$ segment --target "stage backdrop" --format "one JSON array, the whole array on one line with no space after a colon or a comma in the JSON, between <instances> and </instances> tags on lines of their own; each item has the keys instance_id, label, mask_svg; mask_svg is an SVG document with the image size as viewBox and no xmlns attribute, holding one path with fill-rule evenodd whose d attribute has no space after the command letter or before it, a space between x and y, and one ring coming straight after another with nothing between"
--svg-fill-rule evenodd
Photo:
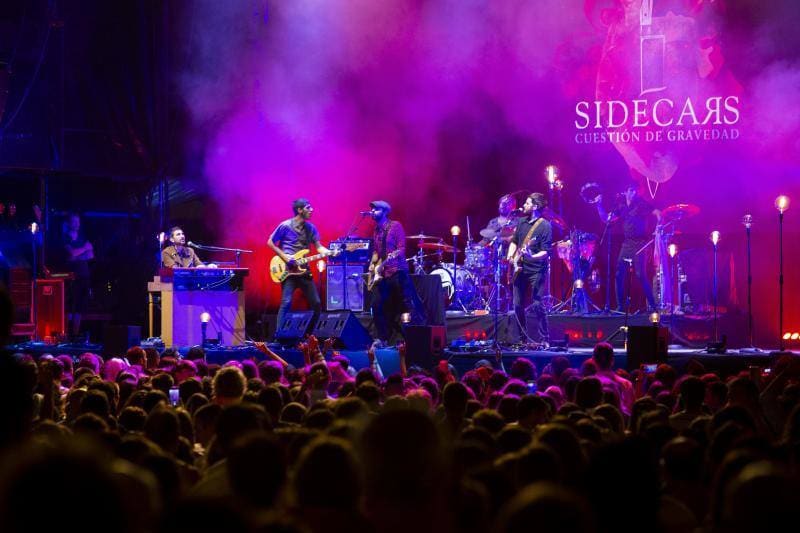
<instances>
[{"instance_id":1,"label":"stage backdrop","mask_svg":"<svg viewBox=\"0 0 800 533\"><path fill-rule=\"evenodd\" d=\"M451 225L470 223L473 239L493 214L502 193L548 192L544 166L557 165L562 188L553 196L569 227L600 234L603 228L595 211L578 194L584 183L597 182L610 202L631 179L658 209L683 202L699 206L699 213L681 222L673 240L686 255L687 269L699 299L709 302L710 231L719 229L725 309L746 308L743 214L753 214L754 307L762 339L774 338L777 331L778 215L772 202L781 193L796 200L785 216L787 328L800 329L797 238L800 218L799 151L800 111L800 67L797 62L799 10L795 1L705 0L313 0L233 2L198 0L186 3L177 28L189 52L177 72L178 86L194 126L186 142L221 216L217 222L219 243L258 250L248 263L255 271L249 282L251 308L275 308L279 290L265 280L266 238L277 223L291 215L290 202L300 196L311 199L324 241L344 235L372 199L388 200L408 233L432 233L445 237ZM356 233L369 234L369 222L357 225Z\"/></svg>"}]
</instances>

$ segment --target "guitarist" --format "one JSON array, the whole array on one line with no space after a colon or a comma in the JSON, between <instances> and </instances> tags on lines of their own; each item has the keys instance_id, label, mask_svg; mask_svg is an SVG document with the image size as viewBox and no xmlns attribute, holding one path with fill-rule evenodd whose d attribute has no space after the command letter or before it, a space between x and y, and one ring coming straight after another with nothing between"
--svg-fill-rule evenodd
<instances>
[{"instance_id":1,"label":"guitarist","mask_svg":"<svg viewBox=\"0 0 800 533\"><path fill-rule=\"evenodd\" d=\"M410 277L405 256L405 234L401 223L387 218L392 206L384 201L378 200L370 203L370 214L376 224L373 237L374 251L369 267L370 280L377 280L372 288L372 313L380 342L386 345L390 336L390 328L396 331L400 312L390 304L396 294L402 298L406 310L411 313L413 324L424 324L426 320L424 308Z\"/></svg>"},{"instance_id":2,"label":"guitarist","mask_svg":"<svg viewBox=\"0 0 800 533\"><path fill-rule=\"evenodd\" d=\"M524 345L527 335L527 320L525 310L530 300L527 296L530 289L533 305L533 312L538 321L537 331L539 348L549 348L549 337L547 317L542 301L548 274L548 258L552 248L552 228L550 222L542 216L547 203L544 195L540 193L532 193L527 198L523 207L523 217L518 224L510 243L507 258L512 261L514 267L513 296L514 309L520 328L520 340Z\"/></svg>"},{"instance_id":3,"label":"guitarist","mask_svg":"<svg viewBox=\"0 0 800 533\"><path fill-rule=\"evenodd\" d=\"M297 263L292 256L297 252L309 248L313 243L318 253L326 253L330 251L321 244L319 231L309 220L312 216L314 209L308 199L300 198L292 202L293 217L280 223L268 239L267 245L286 263L289 270L297 269ZM314 313L310 326L312 330L321 312L321 301L309 269L308 274L289 276L281 283L282 294L277 319L280 325L285 315L290 309L292 298L296 289L301 289L309 306Z\"/></svg>"}]
</instances>

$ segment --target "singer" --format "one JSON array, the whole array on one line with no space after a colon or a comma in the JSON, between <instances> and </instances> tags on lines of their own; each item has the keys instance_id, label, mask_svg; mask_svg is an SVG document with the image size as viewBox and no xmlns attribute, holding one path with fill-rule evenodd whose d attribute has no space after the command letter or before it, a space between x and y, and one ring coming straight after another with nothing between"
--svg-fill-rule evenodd
<instances>
[{"instance_id":1,"label":"singer","mask_svg":"<svg viewBox=\"0 0 800 533\"><path fill-rule=\"evenodd\" d=\"M162 250L161 258L162 266L168 268L189 268L206 266L197 256L193 249L186 245L186 238L182 228L175 226L169 230L169 241L171 244Z\"/></svg>"}]
</instances>

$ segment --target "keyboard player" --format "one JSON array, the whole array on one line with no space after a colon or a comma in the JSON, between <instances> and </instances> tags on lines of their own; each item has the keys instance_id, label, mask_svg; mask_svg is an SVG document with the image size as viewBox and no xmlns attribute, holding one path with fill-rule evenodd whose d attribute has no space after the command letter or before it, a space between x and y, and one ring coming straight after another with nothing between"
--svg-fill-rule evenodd
<instances>
[{"instance_id":1,"label":"keyboard player","mask_svg":"<svg viewBox=\"0 0 800 533\"><path fill-rule=\"evenodd\" d=\"M186 245L186 237L181 227L175 226L169 230L169 240L171 244L162 250L161 258L162 266L168 268L185 268L204 267L215 268L215 264L206 264L201 261L193 249Z\"/></svg>"}]
</instances>

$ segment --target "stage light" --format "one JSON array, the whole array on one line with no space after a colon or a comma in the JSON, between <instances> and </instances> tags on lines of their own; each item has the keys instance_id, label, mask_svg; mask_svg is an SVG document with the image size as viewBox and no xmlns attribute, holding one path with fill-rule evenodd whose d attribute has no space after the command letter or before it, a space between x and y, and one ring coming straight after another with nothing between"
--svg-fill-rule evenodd
<instances>
[{"instance_id":1,"label":"stage light","mask_svg":"<svg viewBox=\"0 0 800 533\"><path fill-rule=\"evenodd\" d=\"M781 195L776 198L775 202L775 206L778 211L782 214L787 210L790 204L790 200L788 196L784 195Z\"/></svg>"},{"instance_id":2,"label":"stage light","mask_svg":"<svg viewBox=\"0 0 800 533\"><path fill-rule=\"evenodd\" d=\"M744 228L749 229L752 227L753 219L752 215L750 214L745 214L742 219L742 224L746 227Z\"/></svg>"},{"instance_id":3,"label":"stage light","mask_svg":"<svg viewBox=\"0 0 800 533\"><path fill-rule=\"evenodd\" d=\"M36 222L32 222L30 227L31 231L32 234L36 234L38 230L38 225Z\"/></svg>"},{"instance_id":4,"label":"stage light","mask_svg":"<svg viewBox=\"0 0 800 533\"><path fill-rule=\"evenodd\" d=\"M714 246L718 246L717 245L720 239L720 232L716 230L712 231L710 235L710 239Z\"/></svg>"},{"instance_id":5,"label":"stage light","mask_svg":"<svg viewBox=\"0 0 800 533\"><path fill-rule=\"evenodd\" d=\"M798 340L800 337L800 333L796 332L794 334L793 332L790 338L792 339L790 340Z\"/></svg>"},{"instance_id":6,"label":"stage light","mask_svg":"<svg viewBox=\"0 0 800 533\"><path fill-rule=\"evenodd\" d=\"M677 254L677 245L673 243L668 245L668 250L669 256L674 258Z\"/></svg>"},{"instance_id":7,"label":"stage light","mask_svg":"<svg viewBox=\"0 0 800 533\"><path fill-rule=\"evenodd\" d=\"M210 314L207 312L203 312L200 316L201 323L208 323L210 320Z\"/></svg>"},{"instance_id":8,"label":"stage light","mask_svg":"<svg viewBox=\"0 0 800 533\"><path fill-rule=\"evenodd\" d=\"M159 244L159 245L163 245L166 239L166 233L164 232L160 232L157 236L157 240Z\"/></svg>"},{"instance_id":9,"label":"stage light","mask_svg":"<svg viewBox=\"0 0 800 533\"><path fill-rule=\"evenodd\" d=\"M401 314L401 322L404 324L409 324L411 320L411 316L410 313L406 312Z\"/></svg>"},{"instance_id":10,"label":"stage light","mask_svg":"<svg viewBox=\"0 0 800 533\"><path fill-rule=\"evenodd\" d=\"M450 233L452 236L456 236L460 235L461 229L458 225L455 225L450 228Z\"/></svg>"},{"instance_id":11,"label":"stage light","mask_svg":"<svg viewBox=\"0 0 800 533\"><path fill-rule=\"evenodd\" d=\"M785 340L789 340L791 337L791 332L787 332L783 334L782 338Z\"/></svg>"},{"instance_id":12,"label":"stage light","mask_svg":"<svg viewBox=\"0 0 800 533\"><path fill-rule=\"evenodd\" d=\"M320 259L317 263L317 268L320 273L324 272L326 268L326 263L325 261Z\"/></svg>"},{"instance_id":13,"label":"stage light","mask_svg":"<svg viewBox=\"0 0 800 533\"><path fill-rule=\"evenodd\" d=\"M208 323L210 320L210 315L207 311L200 314L201 326L201 346L205 347L207 338L207 331Z\"/></svg>"},{"instance_id":14,"label":"stage light","mask_svg":"<svg viewBox=\"0 0 800 533\"><path fill-rule=\"evenodd\" d=\"M576 281L575 279L574 285L575 289L581 289L584 287L583 280L579 279L577 279Z\"/></svg>"},{"instance_id":15,"label":"stage light","mask_svg":"<svg viewBox=\"0 0 800 533\"><path fill-rule=\"evenodd\" d=\"M558 168L554 165L547 165L545 168L545 172L546 178L551 188L554 187L556 182L558 178Z\"/></svg>"},{"instance_id":16,"label":"stage light","mask_svg":"<svg viewBox=\"0 0 800 533\"><path fill-rule=\"evenodd\" d=\"M649 320L654 326L659 324L660 322L660 314L657 312L651 312L649 316Z\"/></svg>"}]
</instances>

